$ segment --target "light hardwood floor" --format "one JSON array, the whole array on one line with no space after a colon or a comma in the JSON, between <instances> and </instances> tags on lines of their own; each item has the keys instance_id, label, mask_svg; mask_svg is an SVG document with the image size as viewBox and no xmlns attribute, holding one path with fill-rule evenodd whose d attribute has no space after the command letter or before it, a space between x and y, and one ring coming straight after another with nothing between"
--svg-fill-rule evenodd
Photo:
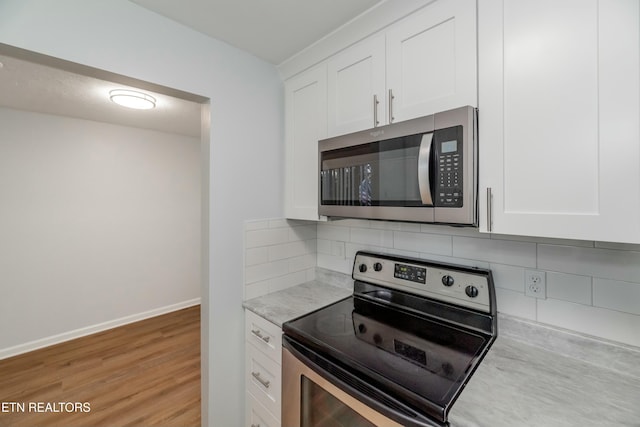
<instances>
[{"instance_id":1,"label":"light hardwood floor","mask_svg":"<svg viewBox=\"0 0 640 427\"><path fill-rule=\"evenodd\" d=\"M200 426L200 306L195 306L92 335L0 361L0 427L103 427L144 427L148 426L179 427ZM89 403L90 412L64 412L73 407L58 402ZM63 412L36 412L49 409ZM24 412L19 408L18 403L24 404Z\"/></svg>"}]
</instances>

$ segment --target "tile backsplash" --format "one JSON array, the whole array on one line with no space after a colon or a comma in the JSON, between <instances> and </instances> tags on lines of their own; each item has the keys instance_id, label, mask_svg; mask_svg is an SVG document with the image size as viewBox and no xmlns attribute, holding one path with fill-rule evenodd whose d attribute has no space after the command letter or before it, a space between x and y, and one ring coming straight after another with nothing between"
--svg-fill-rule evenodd
<instances>
[{"instance_id":1,"label":"tile backsplash","mask_svg":"<svg viewBox=\"0 0 640 427\"><path fill-rule=\"evenodd\" d=\"M317 262L316 252L317 244L316 236L317 230L316 223L281 219L263 220L245 222L244 241L245 241L244 296L245 300L257 297L293 286L314 279Z\"/></svg>"},{"instance_id":2,"label":"tile backsplash","mask_svg":"<svg viewBox=\"0 0 640 427\"><path fill-rule=\"evenodd\" d=\"M494 276L499 312L635 346L640 346L640 245L537 238L480 233L474 229L421 224L358 220L340 220L328 222L313 222L278 220L246 222L245 298L250 298L298 284L314 278L314 266L351 275L354 254L359 250L365 249L491 269ZM546 300L525 296L524 276L528 268L546 272Z\"/></svg>"}]
</instances>

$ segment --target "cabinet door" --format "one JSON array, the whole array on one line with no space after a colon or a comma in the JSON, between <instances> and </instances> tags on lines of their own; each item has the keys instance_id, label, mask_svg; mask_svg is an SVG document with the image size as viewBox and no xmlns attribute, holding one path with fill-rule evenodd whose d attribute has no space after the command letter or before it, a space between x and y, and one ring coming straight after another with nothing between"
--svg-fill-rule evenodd
<instances>
[{"instance_id":1,"label":"cabinet door","mask_svg":"<svg viewBox=\"0 0 640 427\"><path fill-rule=\"evenodd\" d=\"M479 101L480 191L492 190L492 231L498 233L619 242L640 242L640 89L639 2L635 0L545 0L533 2L510 0L479 0ZM488 231L487 198L481 198L481 231Z\"/></svg>"},{"instance_id":2,"label":"cabinet door","mask_svg":"<svg viewBox=\"0 0 640 427\"><path fill-rule=\"evenodd\" d=\"M386 124L385 69L385 45L384 36L374 36L336 55L328 60L328 129L329 137L374 127L378 125Z\"/></svg>"},{"instance_id":3,"label":"cabinet door","mask_svg":"<svg viewBox=\"0 0 640 427\"><path fill-rule=\"evenodd\" d=\"M477 106L476 0L437 0L416 13L399 22L387 32L387 87L394 98L390 101L391 109L389 116L390 121L401 121L467 105Z\"/></svg>"},{"instance_id":4,"label":"cabinet door","mask_svg":"<svg viewBox=\"0 0 640 427\"><path fill-rule=\"evenodd\" d=\"M285 217L293 219L318 220L318 140L326 137L327 127L327 112L326 63L322 66L312 69L290 79L285 82Z\"/></svg>"}]
</instances>

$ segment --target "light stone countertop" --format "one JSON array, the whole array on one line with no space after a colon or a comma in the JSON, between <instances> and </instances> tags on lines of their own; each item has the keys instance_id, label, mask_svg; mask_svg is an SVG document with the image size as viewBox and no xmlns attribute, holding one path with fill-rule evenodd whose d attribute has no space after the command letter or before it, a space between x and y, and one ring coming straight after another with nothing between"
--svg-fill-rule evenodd
<instances>
[{"instance_id":1,"label":"light stone countertop","mask_svg":"<svg viewBox=\"0 0 640 427\"><path fill-rule=\"evenodd\" d=\"M499 315L497 339L450 411L449 420L452 427L584 427L627 426L640 427L640 349L604 341L508 316ZM350 279L321 271L316 280L244 302L244 307L281 327L282 323L351 295Z\"/></svg>"}]
</instances>

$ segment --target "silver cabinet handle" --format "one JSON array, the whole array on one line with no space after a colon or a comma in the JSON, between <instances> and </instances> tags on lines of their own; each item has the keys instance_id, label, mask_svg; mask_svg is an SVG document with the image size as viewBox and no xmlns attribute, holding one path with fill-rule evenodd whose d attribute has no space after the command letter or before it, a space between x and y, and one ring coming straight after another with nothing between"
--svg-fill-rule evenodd
<instances>
[{"instance_id":1,"label":"silver cabinet handle","mask_svg":"<svg viewBox=\"0 0 640 427\"><path fill-rule=\"evenodd\" d=\"M379 125L378 114L378 105L379 103L377 95L374 94L373 97L373 103L374 123L374 127L376 127Z\"/></svg>"},{"instance_id":2,"label":"silver cabinet handle","mask_svg":"<svg viewBox=\"0 0 640 427\"><path fill-rule=\"evenodd\" d=\"M260 424L251 424L251 427L260 427Z\"/></svg>"},{"instance_id":3,"label":"silver cabinet handle","mask_svg":"<svg viewBox=\"0 0 640 427\"><path fill-rule=\"evenodd\" d=\"M258 338L262 340L266 343L269 343L271 337L262 335L261 331L259 330L251 330L252 334Z\"/></svg>"},{"instance_id":4,"label":"silver cabinet handle","mask_svg":"<svg viewBox=\"0 0 640 427\"><path fill-rule=\"evenodd\" d=\"M492 231L492 191L490 187L488 187L487 190L487 231L490 232Z\"/></svg>"},{"instance_id":5,"label":"silver cabinet handle","mask_svg":"<svg viewBox=\"0 0 640 427\"><path fill-rule=\"evenodd\" d=\"M251 372L252 376L266 388L269 388L270 386L270 381L262 379L259 372Z\"/></svg>"},{"instance_id":6,"label":"silver cabinet handle","mask_svg":"<svg viewBox=\"0 0 640 427\"><path fill-rule=\"evenodd\" d=\"M395 97L394 97L392 89L389 89L388 91L389 103L389 123L393 123L393 122L395 118L393 115L393 101Z\"/></svg>"}]
</instances>

